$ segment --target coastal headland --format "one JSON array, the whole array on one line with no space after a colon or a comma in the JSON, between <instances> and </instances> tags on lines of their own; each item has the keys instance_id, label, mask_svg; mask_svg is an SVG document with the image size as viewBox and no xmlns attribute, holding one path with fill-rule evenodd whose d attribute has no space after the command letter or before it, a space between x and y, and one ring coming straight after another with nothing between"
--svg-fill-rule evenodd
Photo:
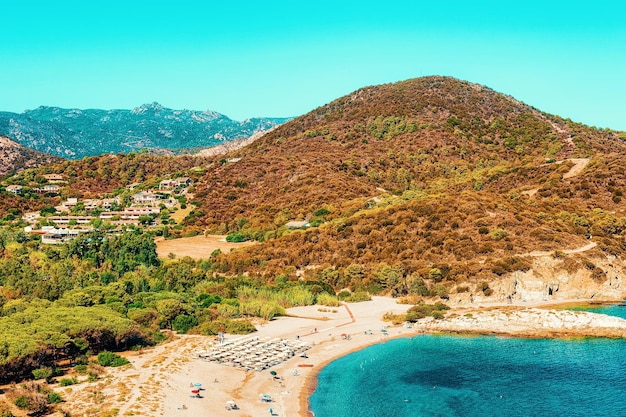
<instances>
[{"instance_id":1,"label":"coastal headland","mask_svg":"<svg viewBox=\"0 0 626 417\"><path fill-rule=\"evenodd\" d=\"M282 416L310 416L308 399L315 388L317 374L330 361L367 346L399 337L411 337L427 333L482 334L527 337L626 337L626 320L599 314L566 310L552 302L521 303L508 305L458 306L449 311L445 319L439 320L426 319L410 326L403 325L393 326L381 320L385 313L403 314L411 305L397 304L395 298L375 297L370 301L343 305L339 307L308 306L289 309L288 316L258 324L254 338L305 342L311 346L304 358L298 355L262 371L246 370L228 361L211 361L203 356L217 346L217 338L197 335L173 335L170 341L152 348L126 354L131 363L123 368L112 369L97 382L84 382L71 387L59 388L67 402L63 408L73 416L117 415L168 416L231 415L241 417L267 415ZM241 340L243 336L226 335L226 343ZM585 300L569 300L581 305Z\"/></svg>"}]
</instances>

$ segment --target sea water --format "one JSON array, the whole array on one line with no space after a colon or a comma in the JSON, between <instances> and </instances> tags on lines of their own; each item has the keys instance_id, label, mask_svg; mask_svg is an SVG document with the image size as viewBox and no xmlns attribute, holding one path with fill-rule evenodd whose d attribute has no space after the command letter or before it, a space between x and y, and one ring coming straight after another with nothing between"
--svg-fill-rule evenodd
<instances>
[{"instance_id":1,"label":"sea water","mask_svg":"<svg viewBox=\"0 0 626 417\"><path fill-rule=\"evenodd\" d=\"M585 311L592 312L598 314L604 314L618 317L626 319L626 305L612 304L614 305L585 306L583 307L577 307L570 309L576 311Z\"/></svg>"},{"instance_id":2,"label":"sea water","mask_svg":"<svg viewBox=\"0 0 626 417\"><path fill-rule=\"evenodd\" d=\"M563 340L421 335L412 338L396 339L372 346L334 361L320 372L317 388L310 399L311 407L316 417L407 416L475 417L480 416L626 416L626 340L584 339Z\"/></svg>"}]
</instances>

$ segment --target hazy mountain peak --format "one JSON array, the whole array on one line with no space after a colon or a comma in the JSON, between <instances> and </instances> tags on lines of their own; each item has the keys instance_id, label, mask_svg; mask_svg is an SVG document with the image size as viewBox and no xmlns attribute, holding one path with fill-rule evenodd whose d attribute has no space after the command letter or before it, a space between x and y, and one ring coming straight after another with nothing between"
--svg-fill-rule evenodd
<instances>
[{"instance_id":1,"label":"hazy mountain peak","mask_svg":"<svg viewBox=\"0 0 626 417\"><path fill-rule=\"evenodd\" d=\"M134 114L144 114L148 112L156 113L159 112L166 110L167 109L157 102L151 102L153 103L148 103L132 109L131 112Z\"/></svg>"}]
</instances>

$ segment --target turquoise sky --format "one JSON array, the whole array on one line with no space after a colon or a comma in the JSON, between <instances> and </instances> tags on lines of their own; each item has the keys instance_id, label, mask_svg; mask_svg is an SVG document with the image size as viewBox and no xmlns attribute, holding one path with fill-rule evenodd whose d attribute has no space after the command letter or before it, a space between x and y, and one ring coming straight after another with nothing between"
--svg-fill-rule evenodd
<instances>
[{"instance_id":1,"label":"turquoise sky","mask_svg":"<svg viewBox=\"0 0 626 417\"><path fill-rule=\"evenodd\" d=\"M263 2L231 1L220 3L209 1L53 1L18 0L2 2L0 46L0 110L19 112L43 105L80 108L131 108L153 101L178 109L215 110L237 120L257 116L298 116L363 86L392 82L427 75L448 75L485 85L523 101L539 109L591 125L626 130L626 1L446 1L365 1Z\"/></svg>"}]
</instances>

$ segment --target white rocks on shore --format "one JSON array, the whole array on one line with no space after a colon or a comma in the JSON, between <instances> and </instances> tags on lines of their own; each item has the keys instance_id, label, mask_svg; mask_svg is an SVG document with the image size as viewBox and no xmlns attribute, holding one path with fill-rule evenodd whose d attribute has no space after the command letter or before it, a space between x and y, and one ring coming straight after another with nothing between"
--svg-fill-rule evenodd
<instances>
[{"instance_id":1,"label":"white rocks on shore","mask_svg":"<svg viewBox=\"0 0 626 417\"><path fill-rule=\"evenodd\" d=\"M613 337L626 337L626 320L601 314L563 310L547 310L534 308L526 309L499 309L484 311L477 311L461 315L454 315L442 320L433 320L421 323L419 327L427 331L434 331L468 333L513 335L528 336L590 336Z\"/></svg>"}]
</instances>

